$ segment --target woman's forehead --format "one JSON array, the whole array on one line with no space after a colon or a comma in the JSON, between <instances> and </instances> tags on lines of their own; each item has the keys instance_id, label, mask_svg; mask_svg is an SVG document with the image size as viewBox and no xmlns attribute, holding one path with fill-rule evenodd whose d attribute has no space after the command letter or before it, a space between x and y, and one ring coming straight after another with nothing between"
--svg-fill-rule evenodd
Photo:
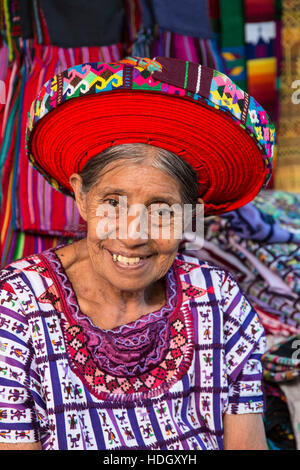
<instances>
[{"instance_id":1,"label":"woman's forehead","mask_svg":"<svg viewBox=\"0 0 300 470\"><path fill-rule=\"evenodd\" d=\"M119 161L109 164L100 174L97 182L94 187L97 193L106 194L110 194L114 193L127 195L140 192L146 195L155 192L175 197L180 194L179 182L172 176L164 171L151 165L152 164L147 162L139 163L135 163L128 161Z\"/></svg>"}]
</instances>

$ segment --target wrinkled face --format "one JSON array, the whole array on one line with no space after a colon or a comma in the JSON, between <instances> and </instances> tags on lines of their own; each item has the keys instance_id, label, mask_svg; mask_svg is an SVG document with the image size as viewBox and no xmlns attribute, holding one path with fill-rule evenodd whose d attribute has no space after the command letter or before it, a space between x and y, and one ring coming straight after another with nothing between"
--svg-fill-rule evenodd
<instances>
[{"instance_id":1,"label":"wrinkled face","mask_svg":"<svg viewBox=\"0 0 300 470\"><path fill-rule=\"evenodd\" d=\"M135 164L123 161L118 162L107 165L96 183L78 204L81 215L87 222L87 246L93 269L100 277L117 289L128 291L136 291L145 288L164 276L173 262L177 252L180 241L180 235L174 231L175 218L179 215L171 209L183 207L179 183L172 177L147 163ZM79 200L76 194L77 204Z\"/></svg>"}]
</instances>

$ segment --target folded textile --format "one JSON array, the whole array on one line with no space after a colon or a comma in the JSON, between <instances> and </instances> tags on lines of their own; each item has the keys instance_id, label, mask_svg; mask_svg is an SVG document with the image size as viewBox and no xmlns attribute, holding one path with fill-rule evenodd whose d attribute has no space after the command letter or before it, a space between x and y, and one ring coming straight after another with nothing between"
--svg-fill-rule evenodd
<instances>
[{"instance_id":1,"label":"folded textile","mask_svg":"<svg viewBox=\"0 0 300 470\"><path fill-rule=\"evenodd\" d=\"M295 437L296 445L297 450L300 450L300 379L299 379L291 383L281 383L280 386L281 389L285 394L291 418L294 433Z\"/></svg>"},{"instance_id":2,"label":"folded textile","mask_svg":"<svg viewBox=\"0 0 300 470\"><path fill-rule=\"evenodd\" d=\"M263 307L255 302L255 299L249 298L253 307L254 307L258 315L267 335L280 335L283 337L289 337L298 334L300 331L300 324L298 329L291 325L287 324L282 321L282 317L281 312L273 311L266 306Z\"/></svg>"},{"instance_id":3,"label":"folded textile","mask_svg":"<svg viewBox=\"0 0 300 470\"><path fill-rule=\"evenodd\" d=\"M264 212L251 203L249 203L241 208L223 215L224 218L229 220L231 229L242 238L257 240L266 243L287 243L300 242L300 234L295 233L295 234L280 226L279 222L271 215Z\"/></svg>"},{"instance_id":4,"label":"folded textile","mask_svg":"<svg viewBox=\"0 0 300 470\"><path fill-rule=\"evenodd\" d=\"M240 280L242 286L245 292L254 299L258 305L266 304L271 308L282 313L282 321L299 328L300 322L299 273L299 246L291 244L262 245L258 242L254 242L250 240L240 240L238 244L233 236L228 236L229 242L222 247L224 251L238 257L243 264L247 266L248 270L254 275L254 279L250 277L245 277Z\"/></svg>"},{"instance_id":5,"label":"folded textile","mask_svg":"<svg viewBox=\"0 0 300 470\"><path fill-rule=\"evenodd\" d=\"M263 377L266 382L275 382L279 383L292 381L300 378L300 333L270 347L262 357L263 371Z\"/></svg>"},{"instance_id":6,"label":"folded textile","mask_svg":"<svg viewBox=\"0 0 300 470\"><path fill-rule=\"evenodd\" d=\"M300 234L300 194L279 190L265 190L260 192L252 202L256 207L266 214L271 215L275 221L279 223L281 227L293 233Z\"/></svg>"},{"instance_id":7,"label":"folded textile","mask_svg":"<svg viewBox=\"0 0 300 470\"><path fill-rule=\"evenodd\" d=\"M233 243L233 238L228 236L224 229L217 225L216 232L224 231L219 237L208 241L204 240L204 245L201 249L193 251L193 255L208 261L229 271L239 282L244 291L252 302L265 311L275 314L281 325L288 325L299 330L300 326L300 302L299 295L294 291L295 281L298 285L299 278L299 274L293 270L293 265L289 267L289 271L286 276L289 284L276 273L276 268L274 272L246 249L241 250L241 246ZM260 273L257 270L259 265ZM288 264L288 256L286 261Z\"/></svg>"},{"instance_id":8,"label":"folded textile","mask_svg":"<svg viewBox=\"0 0 300 470\"><path fill-rule=\"evenodd\" d=\"M265 405L264 422L265 431L268 445L270 450L295 450L296 446L295 437L292 424L292 420L287 403L285 395L278 385L272 383L272 388L268 384L264 386Z\"/></svg>"},{"instance_id":9,"label":"folded textile","mask_svg":"<svg viewBox=\"0 0 300 470\"><path fill-rule=\"evenodd\" d=\"M268 444L270 449L279 450L300 449L300 345L300 334L294 335L288 338L284 338L273 331L272 334L267 335L267 352L262 356L265 405L264 423Z\"/></svg>"},{"instance_id":10,"label":"folded textile","mask_svg":"<svg viewBox=\"0 0 300 470\"><path fill-rule=\"evenodd\" d=\"M251 240L252 236L259 236L271 231L269 227L273 227L274 241L277 236L283 240L285 236L294 240L299 238L299 226L300 196L269 190L260 193L253 203L263 214L260 231L255 232L258 220L248 221L241 230L241 219L234 215L228 219L226 215L205 219L205 232L204 241L199 239L199 247L194 249L194 255L202 259L207 260L228 270L236 278L251 301L262 310L275 316L280 323L276 325L279 329L280 324L294 328L298 331L300 327L300 251L299 242L289 243L266 243L260 240ZM238 227L243 236L238 236L234 229ZM235 223L238 219L239 225ZM233 228L230 222L233 221Z\"/></svg>"}]
</instances>

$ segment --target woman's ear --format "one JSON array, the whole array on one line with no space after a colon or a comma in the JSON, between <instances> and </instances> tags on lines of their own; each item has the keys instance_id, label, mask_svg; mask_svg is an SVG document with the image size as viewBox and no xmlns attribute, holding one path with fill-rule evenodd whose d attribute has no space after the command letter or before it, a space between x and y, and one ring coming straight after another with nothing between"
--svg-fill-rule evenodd
<instances>
[{"instance_id":1,"label":"woman's ear","mask_svg":"<svg viewBox=\"0 0 300 470\"><path fill-rule=\"evenodd\" d=\"M192 206L192 210L190 210L184 211L184 231L187 232L195 232L196 222L196 221L199 216L200 220L200 224L203 219L204 211L204 203L200 196ZM199 221L198 224L199 226Z\"/></svg>"},{"instance_id":2,"label":"woman's ear","mask_svg":"<svg viewBox=\"0 0 300 470\"><path fill-rule=\"evenodd\" d=\"M191 214L190 215L187 220L188 224L187 226L190 231L194 233L195 233L200 229L202 231L204 220L204 203L203 199L199 197L197 200L196 204L193 205L193 209Z\"/></svg>"},{"instance_id":3,"label":"woman's ear","mask_svg":"<svg viewBox=\"0 0 300 470\"><path fill-rule=\"evenodd\" d=\"M87 221L87 214L86 199L86 195L87 194L82 191L82 179L80 175L76 173L75 173L70 176L69 181L74 193L77 206L80 214L83 219L83 220Z\"/></svg>"},{"instance_id":4,"label":"woman's ear","mask_svg":"<svg viewBox=\"0 0 300 470\"><path fill-rule=\"evenodd\" d=\"M205 215L204 212L204 200L202 198L198 197L197 199L197 203L195 216L200 217L202 220Z\"/></svg>"}]
</instances>

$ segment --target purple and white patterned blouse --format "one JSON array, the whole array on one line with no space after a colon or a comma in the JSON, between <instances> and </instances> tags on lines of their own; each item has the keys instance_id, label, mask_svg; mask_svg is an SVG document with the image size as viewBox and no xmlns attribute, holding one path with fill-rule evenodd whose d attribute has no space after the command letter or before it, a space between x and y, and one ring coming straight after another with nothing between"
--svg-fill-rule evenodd
<instances>
[{"instance_id":1,"label":"purple and white patterned blouse","mask_svg":"<svg viewBox=\"0 0 300 470\"><path fill-rule=\"evenodd\" d=\"M223 449L223 417L225 413L263 413L263 406L261 357L265 349L265 335L257 315L243 295L233 278L223 270L182 254L178 255L166 277L166 304L161 310L144 315L136 321L110 330L102 330L80 311L74 290L55 251L58 247L13 262L0 271L0 442L13 443L25 443L41 441L43 449L65 450L70 449L114 450L133 449Z\"/></svg>"}]
</instances>

